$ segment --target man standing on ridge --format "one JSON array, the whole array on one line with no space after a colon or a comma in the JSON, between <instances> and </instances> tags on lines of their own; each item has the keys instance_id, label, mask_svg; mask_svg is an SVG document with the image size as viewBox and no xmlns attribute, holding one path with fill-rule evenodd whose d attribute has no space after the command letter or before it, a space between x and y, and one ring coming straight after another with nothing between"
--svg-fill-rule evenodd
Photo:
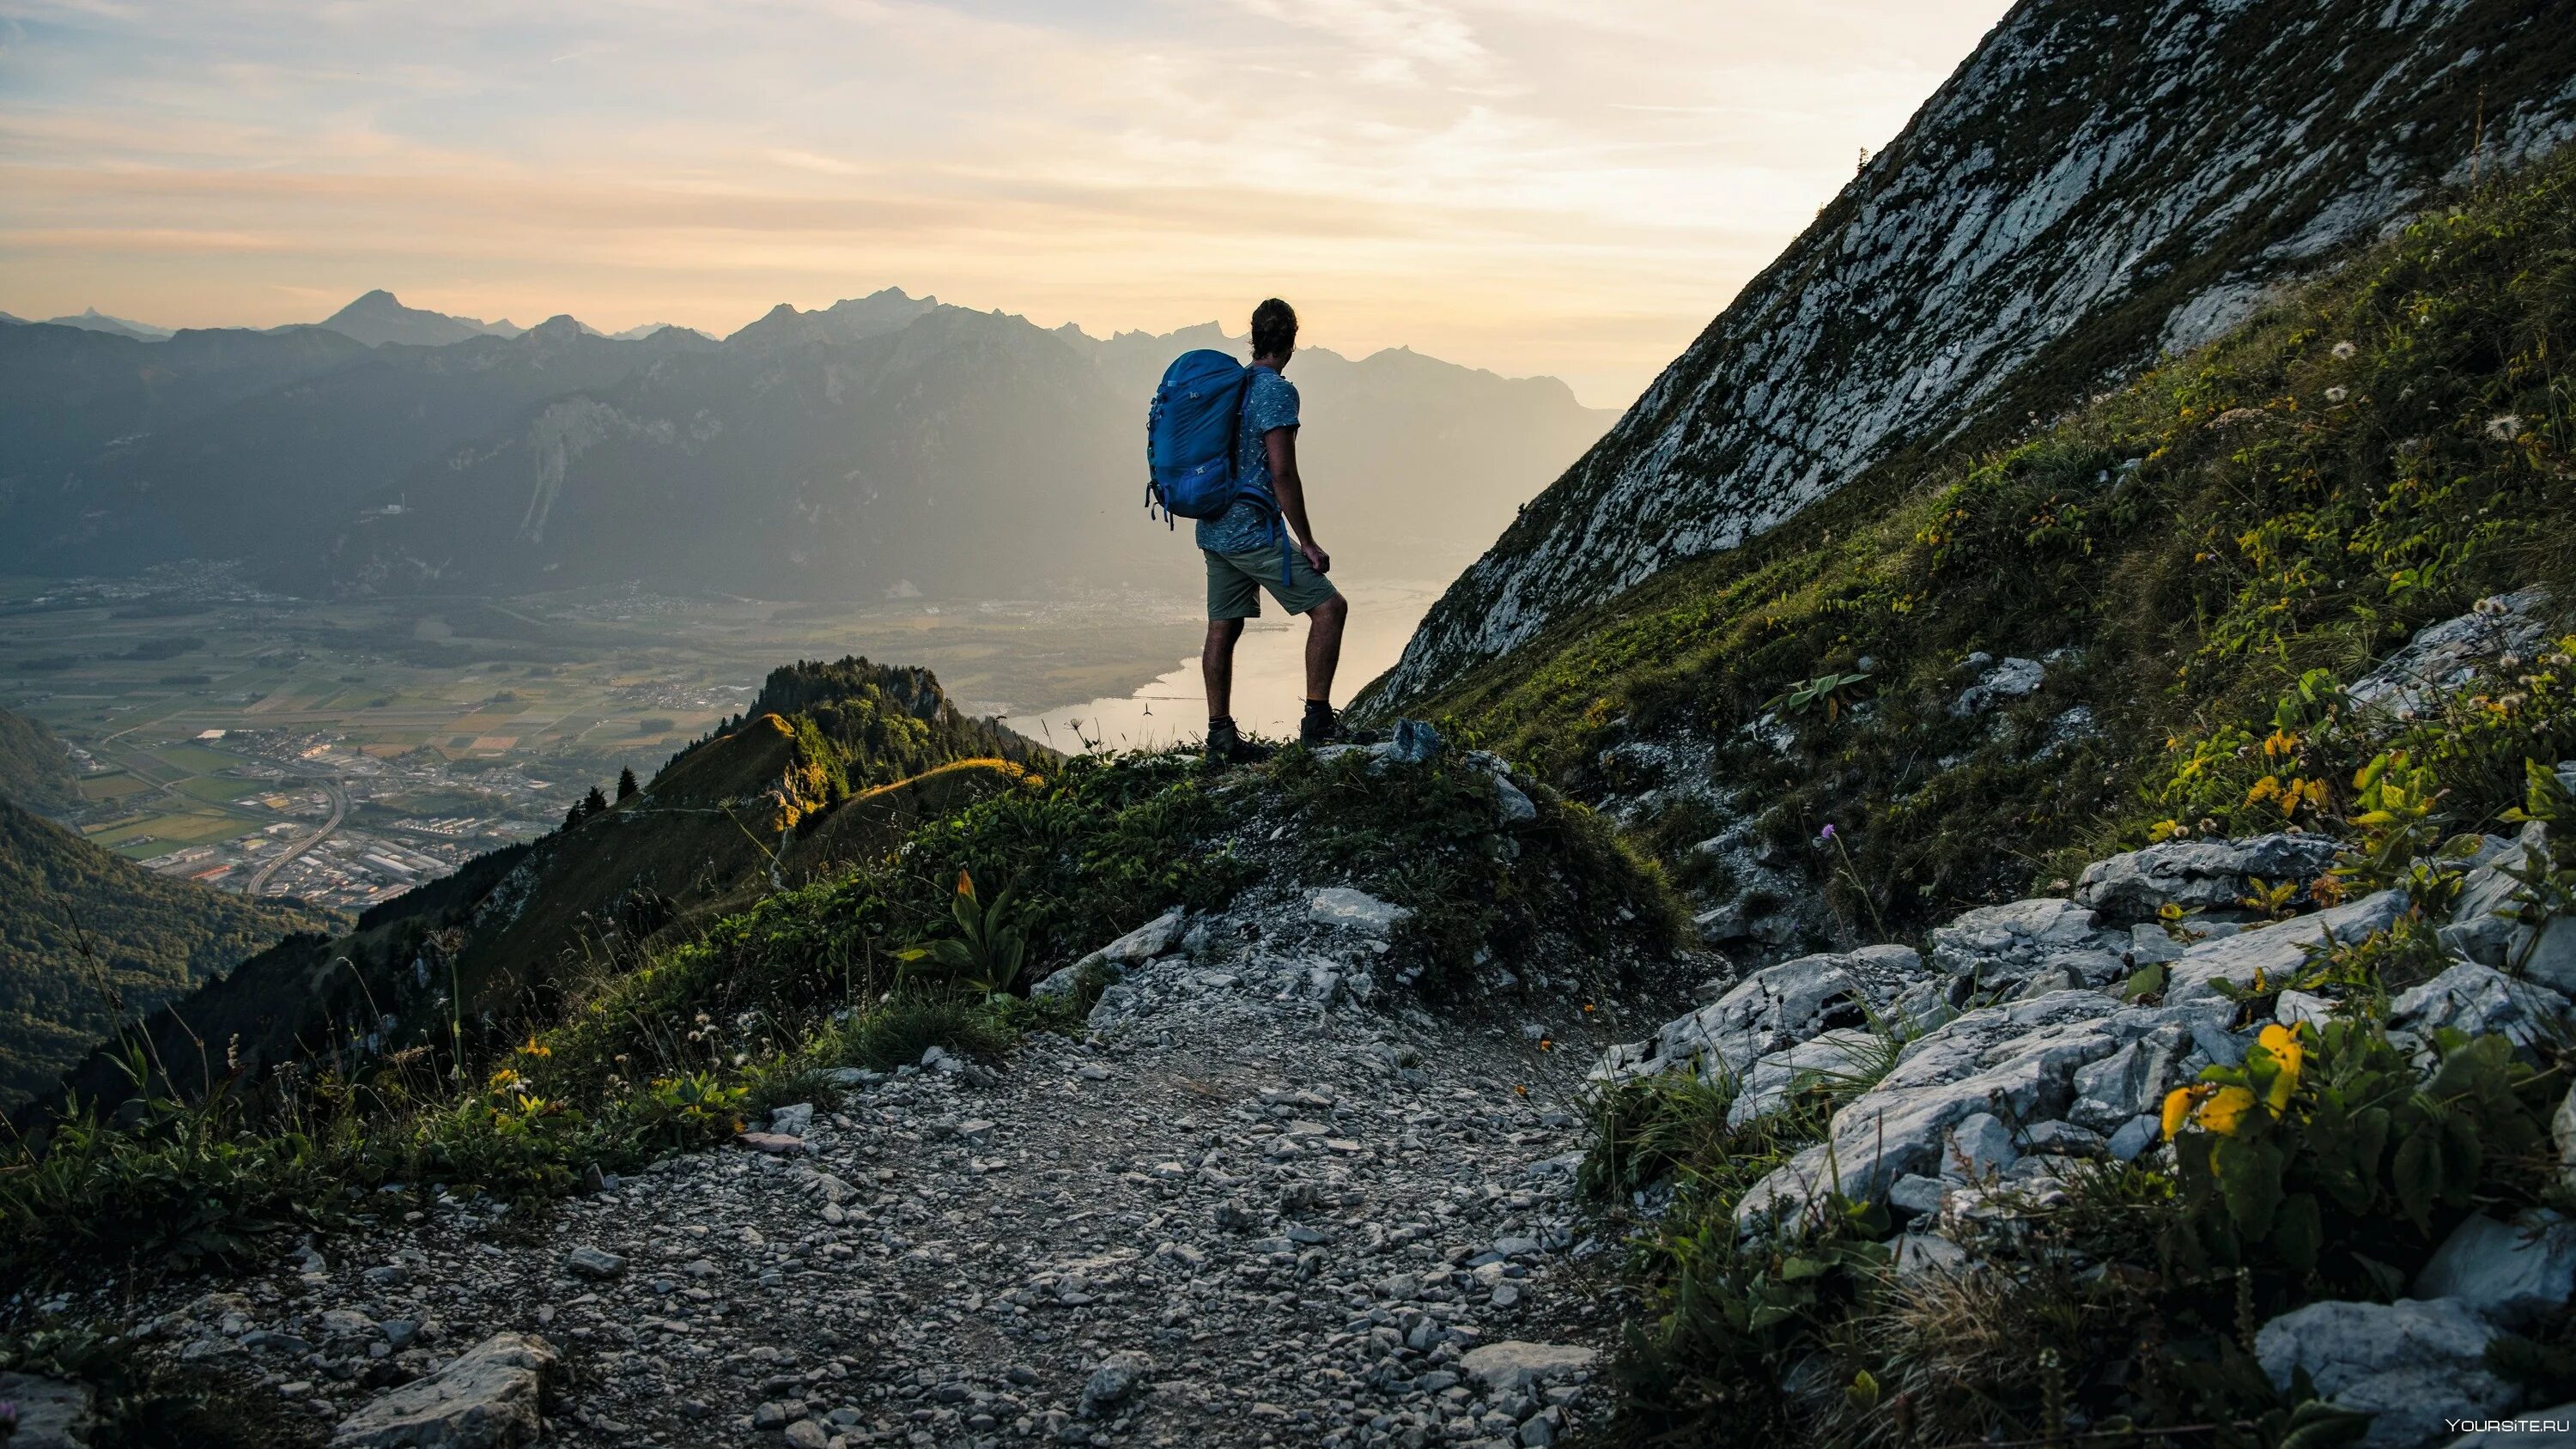
<instances>
[{"instance_id":1,"label":"man standing on ridge","mask_svg":"<svg viewBox=\"0 0 2576 1449\"><path fill-rule=\"evenodd\" d=\"M1239 497L1222 515L1195 524L1196 541L1207 559L1209 625L1201 659L1210 717L1205 750L1212 764L1256 758L1259 751L1244 742L1230 713L1233 655L1246 619L1260 616L1259 590L1267 588L1289 614L1310 617L1305 653L1306 689L1300 741L1311 747L1336 738L1336 719L1330 700L1348 603L1327 580L1330 558L1314 539L1296 459L1299 394L1281 375L1294 350L1298 320L1288 303L1272 297L1255 308L1251 324L1252 365L1235 440L1235 474L1247 483L1263 485L1279 505L1275 515L1258 496ZM1281 518L1292 536L1283 560Z\"/></svg>"}]
</instances>

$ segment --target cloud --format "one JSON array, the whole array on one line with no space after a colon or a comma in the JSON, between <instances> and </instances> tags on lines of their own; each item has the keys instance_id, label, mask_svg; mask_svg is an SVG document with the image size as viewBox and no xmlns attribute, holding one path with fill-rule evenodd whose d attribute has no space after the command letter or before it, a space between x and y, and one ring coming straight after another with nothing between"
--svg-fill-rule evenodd
<instances>
[{"instance_id":1,"label":"cloud","mask_svg":"<svg viewBox=\"0 0 2576 1449\"><path fill-rule=\"evenodd\" d=\"M1343 351L1403 343L1503 372L1559 371L1592 402L1624 402L1847 180L1858 147L1882 145L1998 13L2005 0L1627 0L1107 0L1077 8L1004 0L554 0L134 0L128 5L6 0L17 34L0 66L0 308L42 316L87 304L172 325L311 320L315 299L386 285L410 299L478 316L575 313L604 328L666 318L724 333L782 297L812 306L889 283L1101 332L1233 316L1244 297L1283 292Z\"/></svg>"}]
</instances>

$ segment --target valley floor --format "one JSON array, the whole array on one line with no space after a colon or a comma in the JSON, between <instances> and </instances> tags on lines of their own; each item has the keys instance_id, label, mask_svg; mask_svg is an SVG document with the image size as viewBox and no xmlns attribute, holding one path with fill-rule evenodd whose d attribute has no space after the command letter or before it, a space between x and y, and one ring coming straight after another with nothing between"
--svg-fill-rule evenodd
<instances>
[{"instance_id":1,"label":"valley floor","mask_svg":"<svg viewBox=\"0 0 2576 1449\"><path fill-rule=\"evenodd\" d=\"M550 1436L578 1444L980 1445L1025 1442L1152 1445L1553 1443L1587 1407L1588 1366L1619 1318L1615 1240L1587 1237L1574 1212L1575 1086L1592 1058L1580 1021L1463 1023L1318 1004L1298 969L1213 971L1175 957L1133 977L1091 1043L1040 1034L999 1073L958 1061L861 1083L773 1153L739 1146L677 1158L526 1224L455 1203L402 1230L340 1240L210 1294L203 1280L134 1310L162 1354L216 1363L322 1437L377 1394L363 1385L432 1370L495 1332L535 1332L564 1357ZM607 1253L583 1273L575 1251Z\"/></svg>"}]
</instances>

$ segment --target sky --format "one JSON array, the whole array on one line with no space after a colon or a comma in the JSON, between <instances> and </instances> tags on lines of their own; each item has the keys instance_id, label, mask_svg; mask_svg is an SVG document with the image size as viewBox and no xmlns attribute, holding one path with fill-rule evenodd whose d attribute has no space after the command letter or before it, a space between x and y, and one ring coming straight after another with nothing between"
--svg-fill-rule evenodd
<instances>
[{"instance_id":1,"label":"sky","mask_svg":"<svg viewBox=\"0 0 2576 1449\"><path fill-rule=\"evenodd\" d=\"M1276 293L1298 305L1306 341L1357 356L1396 344L1509 375L1556 374L1594 406L1625 405L1902 125L2008 7L1998 0L438 0L0 0L0 310L38 319L88 307L169 327L315 322L367 288L388 287L410 305L526 325L564 311L606 331L666 320L727 334L782 300L807 309L888 286L1103 334L1220 320L1239 333L1253 301Z\"/></svg>"}]
</instances>

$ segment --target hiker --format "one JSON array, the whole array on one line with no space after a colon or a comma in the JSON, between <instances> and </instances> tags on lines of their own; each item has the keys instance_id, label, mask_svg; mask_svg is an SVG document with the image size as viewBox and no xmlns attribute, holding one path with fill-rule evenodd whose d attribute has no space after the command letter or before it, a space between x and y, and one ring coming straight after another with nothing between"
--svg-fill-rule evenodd
<instances>
[{"instance_id":1,"label":"hiker","mask_svg":"<svg viewBox=\"0 0 2576 1449\"><path fill-rule=\"evenodd\" d=\"M1230 713L1233 655L1246 620L1260 615L1259 592L1266 588L1288 613L1310 618L1305 653L1306 689L1300 740L1311 747L1336 738L1336 717L1329 698L1349 606L1328 579L1330 555L1315 541L1297 463L1299 393L1282 375L1294 349L1298 320L1289 304L1274 297L1259 304L1251 319L1252 365L1234 441L1238 495L1220 516L1199 520L1194 532L1207 564L1208 627L1201 661L1210 717L1205 754L1215 764L1255 758L1260 751L1244 742Z\"/></svg>"}]
</instances>

